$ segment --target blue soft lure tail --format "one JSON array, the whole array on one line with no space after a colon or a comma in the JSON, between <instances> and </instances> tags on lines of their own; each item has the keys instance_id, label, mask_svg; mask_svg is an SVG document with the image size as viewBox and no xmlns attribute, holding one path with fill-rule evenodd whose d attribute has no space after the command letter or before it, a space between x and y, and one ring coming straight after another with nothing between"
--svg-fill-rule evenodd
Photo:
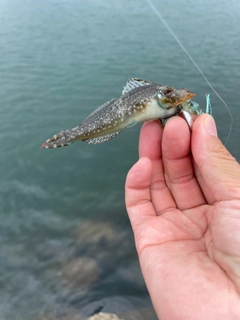
<instances>
[{"instance_id":1,"label":"blue soft lure tail","mask_svg":"<svg viewBox=\"0 0 240 320\"><path fill-rule=\"evenodd\" d=\"M205 81L219 99L224 105L228 111L231 121L228 134L226 139L224 145L226 145L229 139L232 130L233 124L233 117L229 107L219 94L214 88L205 75L201 69L190 54L189 53L185 47L181 42L177 36L173 31L161 14L156 8L153 4L151 0L146 0L146 1L151 8L158 17L162 23L175 40L181 48L191 61L192 63L196 68L202 76ZM209 104L210 102L210 95L206 98L209 99ZM206 111L206 113L210 113L208 112ZM211 109L211 104L210 107Z\"/></svg>"},{"instance_id":2,"label":"blue soft lure tail","mask_svg":"<svg viewBox=\"0 0 240 320\"><path fill-rule=\"evenodd\" d=\"M207 94L206 97L206 108L205 112L202 111L198 103L192 99L188 100L181 104L181 111L191 130L195 120L198 115L205 113L212 115L212 109L210 99L210 94Z\"/></svg>"}]
</instances>

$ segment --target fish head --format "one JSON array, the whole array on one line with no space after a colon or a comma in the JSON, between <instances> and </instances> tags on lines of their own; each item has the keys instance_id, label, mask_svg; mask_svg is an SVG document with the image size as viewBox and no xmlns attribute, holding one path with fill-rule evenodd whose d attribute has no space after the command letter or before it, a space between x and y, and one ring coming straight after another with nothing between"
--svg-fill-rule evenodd
<instances>
[{"instance_id":1,"label":"fish head","mask_svg":"<svg viewBox=\"0 0 240 320\"><path fill-rule=\"evenodd\" d=\"M157 101L160 106L164 109L169 109L177 106L181 104L195 96L197 94L192 93L187 89L175 89L174 87L168 86L161 86L157 95Z\"/></svg>"}]
</instances>

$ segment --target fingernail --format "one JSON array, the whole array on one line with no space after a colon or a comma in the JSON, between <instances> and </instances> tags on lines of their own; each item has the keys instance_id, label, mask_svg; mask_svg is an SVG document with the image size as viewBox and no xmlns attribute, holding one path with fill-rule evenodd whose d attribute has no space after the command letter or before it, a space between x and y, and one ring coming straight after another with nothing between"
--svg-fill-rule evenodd
<instances>
[{"instance_id":1,"label":"fingernail","mask_svg":"<svg viewBox=\"0 0 240 320\"><path fill-rule=\"evenodd\" d=\"M204 121L204 127L206 132L210 135L218 137L217 136L217 129L215 123L215 122L212 116L208 116Z\"/></svg>"}]
</instances>

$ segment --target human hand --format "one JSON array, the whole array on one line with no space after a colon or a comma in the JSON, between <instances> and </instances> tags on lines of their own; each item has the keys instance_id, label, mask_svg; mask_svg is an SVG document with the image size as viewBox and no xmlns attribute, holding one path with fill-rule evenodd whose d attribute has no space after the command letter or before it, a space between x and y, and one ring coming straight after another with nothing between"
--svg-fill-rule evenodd
<instances>
[{"instance_id":1,"label":"human hand","mask_svg":"<svg viewBox=\"0 0 240 320\"><path fill-rule=\"evenodd\" d=\"M144 124L140 136L140 143L139 147L140 159L129 171L126 182L126 206L134 233L137 250L143 275L158 317L162 320L168 319L173 320L240 319L240 166L218 139L216 135L215 127L212 117L205 114L196 118L191 136L186 122L178 116L169 120L164 130L157 121Z\"/></svg>"}]
</instances>

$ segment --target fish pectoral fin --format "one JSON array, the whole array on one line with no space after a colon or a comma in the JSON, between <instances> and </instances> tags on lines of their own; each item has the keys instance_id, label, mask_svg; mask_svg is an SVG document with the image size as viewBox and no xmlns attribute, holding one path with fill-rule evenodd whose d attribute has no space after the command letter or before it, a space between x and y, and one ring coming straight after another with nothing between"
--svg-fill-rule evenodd
<instances>
[{"instance_id":1,"label":"fish pectoral fin","mask_svg":"<svg viewBox=\"0 0 240 320\"><path fill-rule=\"evenodd\" d=\"M126 127L125 129L131 128L132 127L136 125L137 124L139 123L136 121L134 122L133 122Z\"/></svg>"},{"instance_id":2,"label":"fish pectoral fin","mask_svg":"<svg viewBox=\"0 0 240 320\"><path fill-rule=\"evenodd\" d=\"M83 140L83 141L88 143L89 144L99 144L107 141L111 139L120 133L123 130L120 130L113 133L110 133L99 137L87 139Z\"/></svg>"},{"instance_id":3,"label":"fish pectoral fin","mask_svg":"<svg viewBox=\"0 0 240 320\"><path fill-rule=\"evenodd\" d=\"M131 78L130 81L129 79L123 89L122 94L123 95L127 93L136 88L149 85L153 84L154 83L146 80L145 80L137 78Z\"/></svg>"}]
</instances>

